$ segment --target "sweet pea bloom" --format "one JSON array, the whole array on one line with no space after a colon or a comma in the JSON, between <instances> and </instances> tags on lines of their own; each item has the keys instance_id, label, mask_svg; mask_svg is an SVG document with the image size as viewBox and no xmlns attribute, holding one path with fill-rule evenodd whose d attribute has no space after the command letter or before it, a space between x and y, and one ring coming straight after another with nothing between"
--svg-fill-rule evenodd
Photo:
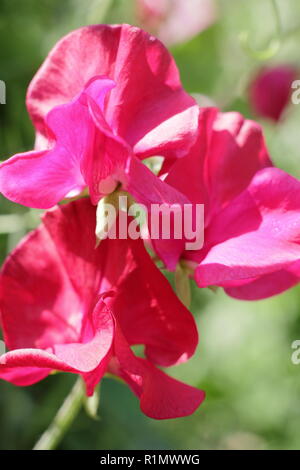
<instances>
[{"instance_id":1,"label":"sweet pea bloom","mask_svg":"<svg viewBox=\"0 0 300 470\"><path fill-rule=\"evenodd\" d=\"M195 251L182 251L181 258L194 268L195 279L199 287L222 286L229 295L242 299L252 300L267 297L281 292L299 282L300 266L300 182L281 170L273 167L266 149L260 126L252 121L246 120L237 112L221 113L216 109L203 109L200 115L198 140L188 156L176 161L169 171L166 181L183 193L194 203L202 203L205 207L205 232L203 249ZM172 252L172 241L168 243L164 240L162 247L168 250L169 256Z\"/></svg>"},{"instance_id":2,"label":"sweet pea bloom","mask_svg":"<svg viewBox=\"0 0 300 470\"><path fill-rule=\"evenodd\" d=\"M215 0L136 0L137 6L137 15L142 27L156 35L165 43L169 45L182 42L190 39L213 24L217 17Z\"/></svg>"},{"instance_id":3,"label":"sweet pea bloom","mask_svg":"<svg viewBox=\"0 0 300 470\"><path fill-rule=\"evenodd\" d=\"M88 395L92 395L95 387L107 371L123 379L140 399L141 410L150 417L160 419L184 416L193 412L204 399L204 392L169 377L155 365L168 366L184 362L194 353L198 339L196 326L192 316L176 297L167 281L154 264L140 240L105 240L95 250L95 209L87 199L81 199L48 212L44 216L42 225L26 237L8 258L1 272L0 282L1 320L5 341L9 351L0 357L0 377L17 385L30 385L48 376L51 371L58 370L80 374L86 382ZM145 358L136 357L130 348L134 344L145 345Z\"/></svg>"},{"instance_id":4,"label":"sweet pea bloom","mask_svg":"<svg viewBox=\"0 0 300 470\"><path fill-rule=\"evenodd\" d=\"M254 79L250 86L249 97L251 105L255 114L262 117L270 119L276 122L280 120L290 100L292 88L292 83L297 77L297 70L295 67L288 65L279 65L262 69Z\"/></svg>"},{"instance_id":5,"label":"sweet pea bloom","mask_svg":"<svg viewBox=\"0 0 300 470\"><path fill-rule=\"evenodd\" d=\"M138 28L127 25L100 25L84 27L71 33L57 43L34 78L28 89L27 100L28 110L37 131L36 150L16 155L0 165L0 192L13 201L34 208L50 208L65 197L78 195L87 186L93 203L97 204L102 197L120 187L131 193L137 201L148 206L153 202L184 203L184 198L154 175L140 160L157 155L173 159L184 155L195 140L198 117L198 108L193 100L182 88L176 66L173 59L163 45L156 39Z\"/></svg>"}]
</instances>

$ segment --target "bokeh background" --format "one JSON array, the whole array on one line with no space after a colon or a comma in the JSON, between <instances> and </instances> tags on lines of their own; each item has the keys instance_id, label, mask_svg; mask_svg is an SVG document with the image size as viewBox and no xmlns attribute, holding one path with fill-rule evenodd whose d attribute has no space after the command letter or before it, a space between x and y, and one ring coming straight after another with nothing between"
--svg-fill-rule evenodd
<instances>
[{"instance_id":1,"label":"bokeh background","mask_svg":"<svg viewBox=\"0 0 300 470\"><path fill-rule=\"evenodd\" d=\"M157 423L141 414L137 400L125 385L110 379L104 379L101 391L100 420L94 421L82 410L60 445L60 449L300 449L300 367L291 363L291 343L300 337L300 287L295 288L279 296L259 302L242 302L226 297L222 291L200 290L193 286L193 312L199 325L201 341L196 356L187 364L170 369L172 375L206 390L208 399L192 417ZM298 67L300 80L300 2L296 0L277 0L281 22L282 34L276 54L269 53L270 46L278 39L276 19L271 0L216 0L218 16L210 27L191 38L171 44L170 48L179 67L183 83L187 90L196 96L205 95L224 110L239 110L249 117L255 117L263 126L270 153L276 165L300 178L300 106L290 104L282 121L276 124L252 115L249 104L248 93L249 81L263 65L289 64ZM26 89L33 75L49 50L60 37L71 30L86 24L126 22L140 24L135 0L0 0L0 77L7 85L6 105L0 105L0 131L1 161L15 153L32 149L34 134L24 103ZM57 374L32 387L18 388L2 381L0 385L0 449L30 449L50 421L74 382L73 375ZM11 203L0 196L0 263L24 234L38 223L40 213ZM248 34L248 47L241 40L241 34ZM205 11L196 9L194 15L205 15ZM183 27L181 18L178 24L178 31ZM266 61L260 60L263 55L268 56ZM268 51L267 55L253 52Z\"/></svg>"}]
</instances>

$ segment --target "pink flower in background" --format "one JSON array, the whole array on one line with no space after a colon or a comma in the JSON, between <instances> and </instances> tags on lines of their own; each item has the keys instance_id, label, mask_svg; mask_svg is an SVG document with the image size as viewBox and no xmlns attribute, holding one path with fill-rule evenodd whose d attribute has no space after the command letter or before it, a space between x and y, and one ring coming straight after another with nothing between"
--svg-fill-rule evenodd
<instances>
[{"instance_id":1,"label":"pink flower in background","mask_svg":"<svg viewBox=\"0 0 300 470\"><path fill-rule=\"evenodd\" d=\"M17 385L30 385L45 378L53 369L79 374L84 378L89 396L105 373L109 372L122 378L140 399L142 411L149 416L158 419L171 418L188 415L194 411L204 399L204 392L177 381L159 370L155 365L168 366L186 361L194 352L198 339L195 323L192 316L176 297L167 281L155 266L140 240L105 240L95 250L95 209L87 199L81 199L48 212L43 219L43 224L25 238L8 258L3 267L0 280L1 323L8 352L0 357L0 377ZM130 348L134 344L145 345L145 359L135 356Z\"/></svg>"},{"instance_id":2,"label":"pink flower in background","mask_svg":"<svg viewBox=\"0 0 300 470\"><path fill-rule=\"evenodd\" d=\"M259 116L270 119L276 122L280 120L289 103L292 90L292 83L297 77L297 70L295 67L288 65L280 65L278 66L263 68L253 80L250 86L249 95L250 103L254 113Z\"/></svg>"},{"instance_id":3,"label":"pink flower in background","mask_svg":"<svg viewBox=\"0 0 300 470\"><path fill-rule=\"evenodd\" d=\"M169 45L186 41L190 39L213 24L216 20L217 16L216 5L214 0L137 0L137 15L140 23L143 28L156 35L165 43Z\"/></svg>"},{"instance_id":4,"label":"pink flower in background","mask_svg":"<svg viewBox=\"0 0 300 470\"><path fill-rule=\"evenodd\" d=\"M16 155L0 165L0 191L12 201L35 208L50 208L64 197L78 195L87 185L94 205L103 196L110 193L119 185L133 194L137 201L148 205L152 202L180 202L180 195L157 178L140 160L150 156L162 156L173 159L185 155L195 139L198 116L198 109L193 99L183 90L174 60L159 41L138 28L127 25L115 26L98 25L86 27L72 32L57 43L34 78L28 89L27 104L29 112L37 131L37 150ZM139 181L148 181L147 191Z\"/></svg>"},{"instance_id":5,"label":"pink flower in background","mask_svg":"<svg viewBox=\"0 0 300 470\"><path fill-rule=\"evenodd\" d=\"M166 181L187 196L192 203L205 203L205 232L203 249L197 251L183 252L181 257L195 267L195 280L200 287L223 286L228 294L238 298L251 300L267 297L281 292L299 282L300 268L300 182L279 169L273 168L266 149L260 126L252 121L246 120L238 113L221 113L214 108L201 110L198 141L188 156L178 160L170 169ZM169 257L172 252L172 241L168 246L164 240L163 248L168 250Z\"/></svg>"}]
</instances>

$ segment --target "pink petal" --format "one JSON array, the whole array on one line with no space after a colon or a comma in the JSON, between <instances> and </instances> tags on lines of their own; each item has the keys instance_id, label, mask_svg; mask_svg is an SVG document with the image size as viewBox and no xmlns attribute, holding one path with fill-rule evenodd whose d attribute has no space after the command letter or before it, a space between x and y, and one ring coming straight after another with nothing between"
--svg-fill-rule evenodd
<instances>
[{"instance_id":1,"label":"pink petal","mask_svg":"<svg viewBox=\"0 0 300 470\"><path fill-rule=\"evenodd\" d=\"M47 212L44 216L42 225L23 240L7 259L2 269L0 279L0 296L2 324L8 349L31 348L48 349L58 344L77 343L80 339L85 318L93 311L97 298L101 277L104 276L102 261L105 254L103 250L95 249L95 209L88 199L82 199L73 203L59 206L57 209Z\"/></svg>"},{"instance_id":2,"label":"pink petal","mask_svg":"<svg viewBox=\"0 0 300 470\"><path fill-rule=\"evenodd\" d=\"M176 297L166 279L155 266L145 249L141 240L121 239L107 239L102 241L95 251L95 209L88 200L83 199L73 203L61 206L57 210L48 212L43 221L57 248L60 259L76 291L81 299L86 299L87 306L91 302L96 293L115 292L112 302L114 314L121 323L122 328L130 344L146 344L146 353L148 358L162 365L169 365L185 360L193 354L198 341L198 336L194 320L192 316ZM120 259L127 260L120 264ZM82 228L78 234L78 227Z\"/></svg>"},{"instance_id":3,"label":"pink petal","mask_svg":"<svg viewBox=\"0 0 300 470\"><path fill-rule=\"evenodd\" d=\"M180 382L168 376L158 369L153 366L149 361L134 356L122 334L121 329L117 329L114 345L116 360L111 364L112 372L118 375L126 381L133 391L140 399L141 410L148 416L155 419L166 419L182 417L192 414L200 405L205 397L205 393L201 390L195 388Z\"/></svg>"},{"instance_id":4,"label":"pink petal","mask_svg":"<svg viewBox=\"0 0 300 470\"><path fill-rule=\"evenodd\" d=\"M257 173L246 191L239 196L226 208L215 217L206 235L207 252L203 254L203 258L196 271L196 279L199 286L204 287L210 285L222 285L237 280L254 278L288 268L293 263L300 258L300 182L278 169L268 168Z\"/></svg>"},{"instance_id":5,"label":"pink petal","mask_svg":"<svg viewBox=\"0 0 300 470\"><path fill-rule=\"evenodd\" d=\"M127 25L98 25L84 27L73 32L60 40L52 50L30 85L27 96L27 106L35 126L41 134L46 134L45 117L49 110L74 98L93 76L104 75L115 81L116 85L106 105L105 115L110 125L118 135L126 140L140 156L155 155L184 154L192 143L197 125L197 107L194 100L182 89L177 68L170 54L159 41L138 28Z\"/></svg>"},{"instance_id":6,"label":"pink petal","mask_svg":"<svg viewBox=\"0 0 300 470\"><path fill-rule=\"evenodd\" d=\"M113 335L113 324L110 308L121 325L127 340L131 344L144 344L146 356L151 360L162 365L168 365L184 361L193 354L198 340L197 330L192 316L178 300L164 277L155 266L146 251L141 240L103 240L99 247L95 249L95 208L88 199L81 199L47 212L43 219L43 224L23 241L10 256L3 267L0 278L0 298L1 320L6 344L11 351L1 358L2 362L0 376L16 383L32 383L45 376L39 374L37 368L47 369L46 376L52 368L82 374L87 384L87 393L91 394L105 371L111 356L110 347ZM103 302L94 307L100 294L105 295Z\"/></svg>"},{"instance_id":7,"label":"pink petal","mask_svg":"<svg viewBox=\"0 0 300 470\"><path fill-rule=\"evenodd\" d=\"M53 241L43 226L30 234L12 253L8 258L2 269L0 278L1 308L2 324L8 349L29 348L38 348L45 349L57 343L78 341L80 333L82 317L86 307L74 288L62 263Z\"/></svg>"},{"instance_id":8,"label":"pink petal","mask_svg":"<svg viewBox=\"0 0 300 470\"><path fill-rule=\"evenodd\" d=\"M36 208L50 208L71 192L80 192L86 184L81 171L82 162L92 161L94 157L94 123L90 115L87 103L87 99L97 100L97 106L103 106L105 94L111 89L114 84L111 80L96 78L88 83L82 93L71 102L54 108L46 117L47 127L52 136L54 146L50 151L32 152L17 155L0 165L0 191L12 201Z\"/></svg>"},{"instance_id":9,"label":"pink petal","mask_svg":"<svg viewBox=\"0 0 300 470\"><path fill-rule=\"evenodd\" d=\"M252 81L249 95L251 105L255 113L259 116L270 119L274 121L279 121L289 103L292 89L291 87L292 83L297 77L298 71L294 66L290 65L277 65L279 66L263 68Z\"/></svg>"},{"instance_id":10,"label":"pink petal","mask_svg":"<svg viewBox=\"0 0 300 470\"><path fill-rule=\"evenodd\" d=\"M243 300L258 300L270 297L278 294L298 284L300 279L300 263L299 261L292 264L289 268L264 275L256 279L245 282L241 285L225 287L225 290L227 294L235 298Z\"/></svg>"},{"instance_id":11,"label":"pink petal","mask_svg":"<svg viewBox=\"0 0 300 470\"><path fill-rule=\"evenodd\" d=\"M150 361L165 366L183 362L193 355L198 342L197 329L192 315L177 298L167 280L156 267L145 249L141 240L129 240L106 240L101 243L107 254L108 265L106 271L106 282L100 289L105 290L110 288L115 290L115 296L110 299L110 306L129 344L145 344L145 355ZM126 262L126 268L121 269L116 266L122 257Z\"/></svg>"},{"instance_id":12,"label":"pink petal","mask_svg":"<svg viewBox=\"0 0 300 470\"><path fill-rule=\"evenodd\" d=\"M71 161L70 154L62 147L47 151L36 151L18 154L1 164L0 169L0 192L11 201L30 207L45 209L53 206L67 195L71 191L76 191L80 192L84 186L84 182L80 173L78 162Z\"/></svg>"},{"instance_id":13,"label":"pink petal","mask_svg":"<svg viewBox=\"0 0 300 470\"><path fill-rule=\"evenodd\" d=\"M142 367L143 387L140 397L140 406L143 413L152 418L159 419L166 419L184 417L194 413L205 399L205 393L204 391L188 385L170 377L158 369L153 367L152 363L139 359L139 366ZM131 379L136 382L135 371L134 368L131 373Z\"/></svg>"},{"instance_id":14,"label":"pink petal","mask_svg":"<svg viewBox=\"0 0 300 470\"><path fill-rule=\"evenodd\" d=\"M56 209L48 211L43 217L43 224L57 250L58 257L74 289L84 306L84 312L89 313L94 307L100 284L103 273L103 259L105 259L105 252L101 248L101 244L96 250L96 238L95 234L96 216L96 208L93 206L88 198L83 198L73 202L58 206Z\"/></svg>"},{"instance_id":15,"label":"pink petal","mask_svg":"<svg viewBox=\"0 0 300 470\"><path fill-rule=\"evenodd\" d=\"M204 203L207 224L216 213L246 188L257 171L271 164L265 145L261 129L259 125L252 121L246 120L238 112L222 113L213 108L201 109L199 121L198 140L188 156L177 161L171 168L166 181L184 194L194 203Z\"/></svg>"},{"instance_id":16,"label":"pink petal","mask_svg":"<svg viewBox=\"0 0 300 470\"><path fill-rule=\"evenodd\" d=\"M96 330L94 337L88 343L79 343L59 344L55 345L47 351L39 349L16 349L5 354L0 357L0 376L1 378L19 385L28 385L44 378L52 370L57 370L76 373L83 375L86 379L88 387L87 392L89 395L93 395L94 386L100 381L106 370L110 358L110 354L114 333L114 323L109 311L101 306L97 308L98 319L95 326ZM38 368L47 370L38 371ZM96 374L97 383L94 378Z\"/></svg>"},{"instance_id":17,"label":"pink petal","mask_svg":"<svg viewBox=\"0 0 300 470\"><path fill-rule=\"evenodd\" d=\"M153 205L160 206L164 204L169 207L175 205L183 212L184 204L190 204L190 201L179 191L160 179L155 175L141 162L137 158L133 157L130 161L127 170L127 180L123 185L125 190L132 194L137 202L146 206L148 214L148 227L151 235L155 227L151 225L151 212L155 210ZM151 242L157 253L161 258L169 270L174 270L179 259L184 250L186 240L183 235L180 239L173 238L162 240L161 229L158 234L158 239L152 238ZM170 233L172 235L173 229L171 226Z\"/></svg>"},{"instance_id":18,"label":"pink petal","mask_svg":"<svg viewBox=\"0 0 300 470\"><path fill-rule=\"evenodd\" d=\"M42 380L47 377L50 373L52 369L42 369L38 367L11 367L0 366L0 378L17 386L27 386L32 385ZM1 356L0 359L1 362Z\"/></svg>"},{"instance_id":19,"label":"pink petal","mask_svg":"<svg viewBox=\"0 0 300 470\"><path fill-rule=\"evenodd\" d=\"M108 194L111 190L111 185L117 186L124 178L124 173L127 162L132 156L132 150L123 139L114 134L108 125L105 119L101 109L92 99L89 103L89 110L96 127L94 135L94 151L93 156L87 154L82 163L82 171L89 188L92 202L95 204L99 203L100 198L106 195L105 189L107 180L110 181Z\"/></svg>"},{"instance_id":20,"label":"pink petal","mask_svg":"<svg viewBox=\"0 0 300 470\"><path fill-rule=\"evenodd\" d=\"M56 356L77 371L87 372L94 371L100 364L102 371L100 379L105 372L109 357L114 335L114 323L110 313L101 300L99 305L97 305L93 315L94 319L93 324L95 331L94 335L90 341L85 343L78 343L60 344L54 345L53 349Z\"/></svg>"}]
</instances>

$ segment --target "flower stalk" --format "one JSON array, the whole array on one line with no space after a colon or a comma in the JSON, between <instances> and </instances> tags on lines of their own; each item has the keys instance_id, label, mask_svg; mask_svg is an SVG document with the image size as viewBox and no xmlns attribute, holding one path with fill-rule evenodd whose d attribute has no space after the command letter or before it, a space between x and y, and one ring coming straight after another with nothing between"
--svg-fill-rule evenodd
<instances>
[{"instance_id":1,"label":"flower stalk","mask_svg":"<svg viewBox=\"0 0 300 470\"><path fill-rule=\"evenodd\" d=\"M64 401L50 425L42 435L35 445L33 450L51 450L55 449L71 426L80 409L85 399L84 386L82 379L78 377L71 391Z\"/></svg>"}]
</instances>

